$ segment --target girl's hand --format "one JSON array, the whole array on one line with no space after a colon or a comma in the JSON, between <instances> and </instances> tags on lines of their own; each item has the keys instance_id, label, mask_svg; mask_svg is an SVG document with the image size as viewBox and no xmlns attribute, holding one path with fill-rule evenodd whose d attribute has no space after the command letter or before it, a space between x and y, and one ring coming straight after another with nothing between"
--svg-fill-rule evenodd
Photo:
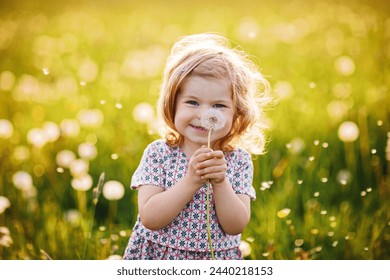
<instances>
[{"instance_id":1,"label":"girl's hand","mask_svg":"<svg viewBox=\"0 0 390 280\"><path fill-rule=\"evenodd\" d=\"M209 151L201 154L200 161L198 161L197 166L196 174L203 180L209 180L214 186L223 183L225 180L225 178L227 167L226 161L223 152L219 150L215 151L209 149Z\"/></svg>"},{"instance_id":2,"label":"girl's hand","mask_svg":"<svg viewBox=\"0 0 390 280\"><path fill-rule=\"evenodd\" d=\"M192 181L198 189L203 186L206 182L208 178L202 178L201 174L197 172L199 168L198 165L208 159L207 155L213 151L212 149L205 147L207 146L202 146L202 147L195 151L191 158L190 157L188 172L187 176L189 176L190 177Z\"/></svg>"}]
</instances>

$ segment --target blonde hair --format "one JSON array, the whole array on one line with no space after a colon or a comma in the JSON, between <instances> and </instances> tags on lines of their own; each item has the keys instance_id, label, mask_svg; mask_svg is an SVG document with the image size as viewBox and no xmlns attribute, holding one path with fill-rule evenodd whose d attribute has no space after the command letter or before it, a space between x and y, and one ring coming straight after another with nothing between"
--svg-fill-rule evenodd
<instances>
[{"instance_id":1,"label":"blonde hair","mask_svg":"<svg viewBox=\"0 0 390 280\"><path fill-rule=\"evenodd\" d=\"M158 105L159 114L167 126L164 135L168 143L173 146L182 145L184 138L178 132L174 124L176 100L184 80L192 75L210 79L228 79L231 83L232 98L234 107L234 113L232 127L229 133L215 144L225 151L231 151L237 144L252 153L259 154L263 152L266 141L265 134L265 127L264 109L270 100L269 94L270 86L268 82L261 74L243 51L231 48L228 40L224 37L216 34L205 33L187 36L175 43L167 60Z\"/></svg>"}]
</instances>

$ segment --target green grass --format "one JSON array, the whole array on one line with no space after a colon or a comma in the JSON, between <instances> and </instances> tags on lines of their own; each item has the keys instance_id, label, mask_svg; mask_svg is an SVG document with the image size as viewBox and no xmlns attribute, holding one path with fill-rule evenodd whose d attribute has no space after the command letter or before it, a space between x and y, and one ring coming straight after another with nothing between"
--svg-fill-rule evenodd
<instances>
[{"instance_id":1,"label":"green grass","mask_svg":"<svg viewBox=\"0 0 390 280\"><path fill-rule=\"evenodd\" d=\"M198 1L189 3L181 1L110 1L110 6L103 1L72 1L54 3L50 1L3 1L0 8L0 119L9 121L13 128L13 135L0 137L0 195L10 200L10 206L0 213L0 259L105 259L113 255L122 255L137 214L136 193L127 187L146 145L157 137L152 123L141 123L132 112L140 102L147 102L155 108L164 63L172 44L182 35L209 31L222 33L248 52L272 84L277 104L268 112L270 125L267 153L254 159L257 200L252 203L252 219L242 238L249 243L252 249L248 259L389 259L390 221L389 197L390 183L390 102L389 98L390 20L386 1L243 1ZM93 178L93 186L86 192L74 190L71 183L75 175L67 168L59 168L55 158L61 150L71 150L79 159L78 146L86 142L95 146L98 154L89 160L88 174ZM80 126L72 137L63 133L39 148L28 141L29 131L51 121L60 126L68 118ZM94 215L93 192L103 171L107 180L117 180L126 187L125 195L118 201L110 201L100 195ZM353 121L359 127L359 138L346 144L338 136L339 126L346 121ZM101 124L90 127L81 124L80 110L100 110L104 118ZM17 171L24 171L31 175L33 186L28 193L16 188L12 178ZM289 215L282 215L281 209L289 209ZM87 236L92 221L92 233Z\"/></svg>"}]
</instances>

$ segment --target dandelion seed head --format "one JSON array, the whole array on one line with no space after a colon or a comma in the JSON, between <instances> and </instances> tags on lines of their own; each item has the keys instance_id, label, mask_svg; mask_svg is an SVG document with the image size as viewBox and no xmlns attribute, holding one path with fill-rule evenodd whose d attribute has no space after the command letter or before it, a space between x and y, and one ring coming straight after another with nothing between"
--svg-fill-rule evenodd
<instances>
[{"instance_id":1,"label":"dandelion seed head","mask_svg":"<svg viewBox=\"0 0 390 280\"><path fill-rule=\"evenodd\" d=\"M315 140L314 143L315 146L318 146L320 142L319 140Z\"/></svg>"},{"instance_id":2,"label":"dandelion seed head","mask_svg":"<svg viewBox=\"0 0 390 280\"><path fill-rule=\"evenodd\" d=\"M6 139L9 138L13 135L14 129L12 123L8 120L4 119L0 119L0 138Z\"/></svg>"},{"instance_id":3,"label":"dandelion seed head","mask_svg":"<svg viewBox=\"0 0 390 280\"><path fill-rule=\"evenodd\" d=\"M44 75L49 75L50 73L49 69L47 68L43 68L42 71Z\"/></svg>"},{"instance_id":4,"label":"dandelion seed head","mask_svg":"<svg viewBox=\"0 0 390 280\"><path fill-rule=\"evenodd\" d=\"M367 195L367 192L365 191L361 191L360 195L363 197Z\"/></svg>"},{"instance_id":5,"label":"dandelion seed head","mask_svg":"<svg viewBox=\"0 0 390 280\"><path fill-rule=\"evenodd\" d=\"M326 215L327 213L327 211L325 210L321 210L320 214L322 215Z\"/></svg>"},{"instance_id":6,"label":"dandelion seed head","mask_svg":"<svg viewBox=\"0 0 390 280\"><path fill-rule=\"evenodd\" d=\"M376 154L377 152L377 150L375 149L371 149L371 154Z\"/></svg>"},{"instance_id":7,"label":"dandelion seed head","mask_svg":"<svg viewBox=\"0 0 390 280\"><path fill-rule=\"evenodd\" d=\"M10 200L6 197L4 196L0 196L0 214L4 213L6 209L10 207L11 205Z\"/></svg>"},{"instance_id":8,"label":"dandelion seed head","mask_svg":"<svg viewBox=\"0 0 390 280\"><path fill-rule=\"evenodd\" d=\"M112 201L121 199L124 195L125 194L125 190L123 185L121 182L114 180L110 180L105 183L103 187L103 196L108 200L112 200Z\"/></svg>"},{"instance_id":9,"label":"dandelion seed head","mask_svg":"<svg viewBox=\"0 0 390 280\"><path fill-rule=\"evenodd\" d=\"M328 178L326 177L322 177L321 180L322 183L327 183L328 182Z\"/></svg>"},{"instance_id":10,"label":"dandelion seed head","mask_svg":"<svg viewBox=\"0 0 390 280\"><path fill-rule=\"evenodd\" d=\"M317 228L313 228L313 230L312 228L310 232L312 233L310 234L317 235L319 234L319 230Z\"/></svg>"},{"instance_id":11,"label":"dandelion seed head","mask_svg":"<svg viewBox=\"0 0 390 280\"><path fill-rule=\"evenodd\" d=\"M346 142L354 142L359 136L359 128L354 122L350 121L345 121L347 122L343 122L339 127L338 132L338 136L341 141Z\"/></svg>"},{"instance_id":12,"label":"dandelion seed head","mask_svg":"<svg viewBox=\"0 0 390 280\"><path fill-rule=\"evenodd\" d=\"M210 131L217 131L221 129L225 126L225 119L223 115L220 111L214 109L210 109L210 110L205 111L201 117L201 126Z\"/></svg>"},{"instance_id":13,"label":"dandelion seed head","mask_svg":"<svg viewBox=\"0 0 390 280\"><path fill-rule=\"evenodd\" d=\"M337 247L338 243L338 241L334 241L332 244L332 247Z\"/></svg>"},{"instance_id":14,"label":"dandelion seed head","mask_svg":"<svg viewBox=\"0 0 390 280\"><path fill-rule=\"evenodd\" d=\"M383 125L383 121L382 120L378 120L377 122L377 126L382 126Z\"/></svg>"},{"instance_id":15,"label":"dandelion seed head","mask_svg":"<svg viewBox=\"0 0 390 280\"><path fill-rule=\"evenodd\" d=\"M315 197L319 197L320 196L320 192L316 192L312 195Z\"/></svg>"},{"instance_id":16,"label":"dandelion seed head","mask_svg":"<svg viewBox=\"0 0 390 280\"><path fill-rule=\"evenodd\" d=\"M89 170L89 164L86 160L82 159L75 159L75 160L71 162L69 167L71 172L72 176L76 177L80 177L86 174Z\"/></svg>"},{"instance_id":17,"label":"dandelion seed head","mask_svg":"<svg viewBox=\"0 0 390 280\"><path fill-rule=\"evenodd\" d=\"M329 143L325 142L322 144L323 149L324 148L328 148L329 147Z\"/></svg>"},{"instance_id":18,"label":"dandelion seed head","mask_svg":"<svg viewBox=\"0 0 390 280\"><path fill-rule=\"evenodd\" d=\"M81 191L87 191L92 188L93 182L92 178L89 174L85 174L79 177L73 178L71 182L71 186L76 190Z\"/></svg>"},{"instance_id":19,"label":"dandelion seed head","mask_svg":"<svg viewBox=\"0 0 390 280\"><path fill-rule=\"evenodd\" d=\"M249 256L250 255L252 250L251 251L251 247L249 243L243 240L241 240L241 242L239 246L239 248L241 252L243 257Z\"/></svg>"},{"instance_id":20,"label":"dandelion seed head","mask_svg":"<svg viewBox=\"0 0 390 280\"><path fill-rule=\"evenodd\" d=\"M303 181L304 180L299 179L298 181L297 179L297 184L300 185L302 185Z\"/></svg>"},{"instance_id":21,"label":"dandelion seed head","mask_svg":"<svg viewBox=\"0 0 390 280\"><path fill-rule=\"evenodd\" d=\"M315 157L314 156L310 156L309 159L309 161L314 161L315 159Z\"/></svg>"},{"instance_id":22,"label":"dandelion seed head","mask_svg":"<svg viewBox=\"0 0 390 280\"><path fill-rule=\"evenodd\" d=\"M133 117L135 121L142 123L152 123L155 119L155 113L153 107L153 106L148 103L145 102L141 102L134 107L133 112Z\"/></svg>"},{"instance_id":23,"label":"dandelion seed head","mask_svg":"<svg viewBox=\"0 0 390 280\"><path fill-rule=\"evenodd\" d=\"M76 157L75 153L69 150L61 150L63 151L59 151L56 156L56 162L58 166L66 168L69 168L71 164L76 158Z\"/></svg>"},{"instance_id":24,"label":"dandelion seed head","mask_svg":"<svg viewBox=\"0 0 390 280\"><path fill-rule=\"evenodd\" d=\"M329 231L327 235L329 236L327 237L333 237L334 236L334 232L333 231Z\"/></svg>"},{"instance_id":25,"label":"dandelion seed head","mask_svg":"<svg viewBox=\"0 0 390 280\"><path fill-rule=\"evenodd\" d=\"M80 126L76 119L65 119L61 121L60 126L61 134L66 137L76 137L79 135L80 131Z\"/></svg>"},{"instance_id":26,"label":"dandelion seed head","mask_svg":"<svg viewBox=\"0 0 390 280\"><path fill-rule=\"evenodd\" d=\"M96 158L97 154L97 150L96 146L88 143L83 143L78 146L78 153L82 159L89 160Z\"/></svg>"},{"instance_id":27,"label":"dandelion seed head","mask_svg":"<svg viewBox=\"0 0 390 280\"><path fill-rule=\"evenodd\" d=\"M28 173L24 171L19 171L12 175L12 181L15 187L20 190L25 191L26 191L32 188L33 187L33 183L32 176Z\"/></svg>"},{"instance_id":28,"label":"dandelion seed head","mask_svg":"<svg viewBox=\"0 0 390 280\"><path fill-rule=\"evenodd\" d=\"M299 247L303 245L304 244L304 240L302 239L296 239L294 243L295 243L295 246Z\"/></svg>"},{"instance_id":29,"label":"dandelion seed head","mask_svg":"<svg viewBox=\"0 0 390 280\"><path fill-rule=\"evenodd\" d=\"M120 103L116 103L115 106L117 109L122 109L123 107L124 106Z\"/></svg>"},{"instance_id":30,"label":"dandelion seed head","mask_svg":"<svg viewBox=\"0 0 390 280\"><path fill-rule=\"evenodd\" d=\"M116 153L112 154L111 155L111 159L116 160L119 158L118 154L114 154Z\"/></svg>"}]
</instances>

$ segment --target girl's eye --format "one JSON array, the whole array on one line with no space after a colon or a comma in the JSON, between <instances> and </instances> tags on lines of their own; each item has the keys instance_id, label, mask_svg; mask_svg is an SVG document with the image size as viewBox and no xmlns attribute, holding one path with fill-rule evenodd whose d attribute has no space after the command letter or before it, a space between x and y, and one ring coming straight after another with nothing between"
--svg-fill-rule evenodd
<instances>
[{"instance_id":1,"label":"girl's eye","mask_svg":"<svg viewBox=\"0 0 390 280\"><path fill-rule=\"evenodd\" d=\"M190 101L186 101L187 104L194 105L194 106L198 105L198 102L197 102L193 100L188 100Z\"/></svg>"},{"instance_id":2,"label":"girl's eye","mask_svg":"<svg viewBox=\"0 0 390 280\"><path fill-rule=\"evenodd\" d=\"M227 106L223 104L216 104L212 106L215 108L226 108Z\"/></svg>"}]
</instances>

